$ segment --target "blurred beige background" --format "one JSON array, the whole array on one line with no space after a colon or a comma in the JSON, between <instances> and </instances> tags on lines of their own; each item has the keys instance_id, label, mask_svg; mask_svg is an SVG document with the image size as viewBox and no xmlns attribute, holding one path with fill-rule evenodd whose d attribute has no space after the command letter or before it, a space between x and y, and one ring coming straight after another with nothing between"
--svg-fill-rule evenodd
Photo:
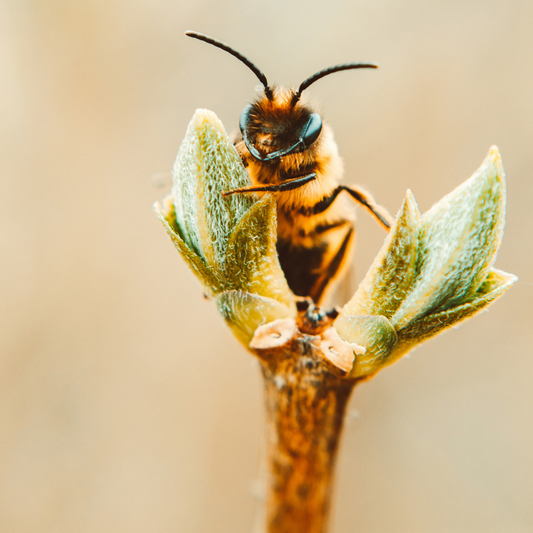
<instances>
[{"instance_id":1,"label":"blurred beige background","mask_svg":"<svg viewBox=\"0 0 533 533\"><path fill-rule=\"evenodd\" d=\"M8 533L168 533L250 533L255 528L262 474L262 394L258 368L225 327L151 211L151 203L166 193L149 177L169 171L188 122L197 106L214 110L232 132L258 80L230 55L182 36L185 29L202 31L232 44L258 64L272 82L295 85L322 67L353 60L379 61L380 71L335 74L307 90L333 127L346 165L346 181L366 185L381 203L396 212L407 188L413 189L422 211L472 174L493 144L499 145L508 177L508 212L506 233L496 266L519 275L521 280L491 311L420 347L409 360L401 361L355 391L341 452L333 520L335 533L524 533L533 531L533 272L532 265L533 133L533 3L529 0L403 0L260 1L80 0L0 0L0 153L0 531ZM383 241L383 232L360 210L356 264L359 280Z\"/></svg>"}]
</instances>

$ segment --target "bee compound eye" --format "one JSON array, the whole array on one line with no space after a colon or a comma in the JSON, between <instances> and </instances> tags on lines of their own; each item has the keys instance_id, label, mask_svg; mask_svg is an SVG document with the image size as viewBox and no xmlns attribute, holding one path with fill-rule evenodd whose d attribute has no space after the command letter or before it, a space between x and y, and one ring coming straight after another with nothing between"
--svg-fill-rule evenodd
<instances>
[{"instance_id":1,"label":"bee compound eye","mask_svg":"<svg viewBox=\"0 0 533 533\"><path fill-rule=\"evenodd\" d=\"M315 113L312 113L308 122L302 139L304 143L306 148L315 142L319 136L322 128L322 120L319 114Z\"/></svg>"},{"instance_id":2,"label":"bee compound eye","mask_svg":"<svg viewBox=\"0 0 533 533\"><path fill-rule=\"evenodd\" d=\"M252 105L248 104L243 110L240 117L239 122L239 127L241 132L244 138L248 124L249 120L249 114L252 107Z\"/></svg>"}]
</instances>

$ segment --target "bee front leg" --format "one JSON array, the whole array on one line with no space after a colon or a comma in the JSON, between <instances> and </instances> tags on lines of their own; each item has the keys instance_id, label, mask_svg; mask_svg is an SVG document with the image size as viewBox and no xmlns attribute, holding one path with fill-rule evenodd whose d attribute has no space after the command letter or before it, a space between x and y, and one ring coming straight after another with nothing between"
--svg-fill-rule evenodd
<instances>
[{"instance_id":1,"label":"bee front leg","mask_svg":"<svg viewBox=\"0 0 533 533\"><path fill-rule=\"evenodd\" d=\"M221 193L225 197L234 194L241 193L264 192L282 192L296 189L316 179L317 177L315 173L307 175L284 181L283 183L275 185L262 185L254 186L254 185L228 191Z\"/></svg>"},{"instance_id":2,"label":"bee front leg","mask_svg":"<svg viewBox=\"0 0 533 533\"><path fill-rule=\"evenodd\" d=\"M349 193L352 198L361 204L370 211L370 212L386 230L390 230L394 220L385 208L377 204L371 195L365 191L355 186L347 186L341 185L339 188Z\"/></svg>"}]
</instances>

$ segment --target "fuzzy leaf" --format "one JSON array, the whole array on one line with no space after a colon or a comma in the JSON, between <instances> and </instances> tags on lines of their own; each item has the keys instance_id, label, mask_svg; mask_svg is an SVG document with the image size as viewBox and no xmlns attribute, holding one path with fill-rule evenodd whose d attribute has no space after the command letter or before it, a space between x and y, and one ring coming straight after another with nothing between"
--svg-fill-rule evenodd
<instances>
[{"instance_id":1,"label":"fuzzy leaf","mask_svg":"<svg viewBox=\"0 0 533 533\"><path fill-rule=\"evenodd\" d=\"M506 292L517 279L514 275L498 270L492 269L477 291L469 302L434 314L429 315L410 324L397 332L401 343L418 343L441 332L441 331L457 324L461 321L478 313Z\"/></svg>"},{"instance_id":2,"label":"fuzzy leaf","mask_svg":"<svg viewBox=\"0 0 533 533\"><path fill-rule=\"evenodd\" d=\"M217 272L208 265L203 258L199 256L195 250L191 249L181 236L175 218L173 207L169 201L169 196L163 202L163 206L157 202L154 205L154 210L164 226L170 238L191 269L208 291L210 295L222 291L223 281L218 275Z\"/></svg>"},{"instance_id":3,"label":"fuzzy leaf","mask_svg":"<svg viewBox=\"0 0 533 533\"><path fill-rule=\"evenodd\" d=\"M406 196L395 223L376 258L352 299L346 304L341 313L343 315L381 315L390 318L398 308L410 289L415 273L417 253L418 225L420 216L419 211L412 193L408 190Z\"/></svg>"},{"instance_id":4,"label":"fuzzy leaf","mask_svg":"<svg viewBox=\"0 0 533 533\"><path fill-rule=\"evenodd\" d=\"M278 319L293 317L295 313L287 306L274 299L256 295L241 291L232 290L221 293L217 298L217 308L224 318L238 339L247 347L253 337L255 330L260 326Z\"/></svg>"},{"instance_id":5,"label":"fuzzy leaf","mask_svg":"<svg viewBox=\"0 0 533 533\"><path fill-rule=\"evenodd\" d=\"M410 323L428 314L460 305L475 293L486 276L493 262L502 237L504 218L505 192L504 174L498 149L493 146L489 155L475 174L423 215L420 225L416 279L410 292L391 320L396 329L404 328Z\"/></svg>"},{"instance_id":6,"label":"fuzzy leaf","mask_svg":"<svg viewBox=\"0 0 533 533\"><path fill-rule=\"evenodd\" d=\"M279 263L278 255L276 249L277 230L276 223L276 201L271 197L266 197L250 208L233 231L229 239L227 253L225 261L225 271L228 287L275 299L290 307L294 306L293 297Z\"/></svg>"},{"instance_id":7,"label":"fuzzy leaf","mask_svg":"<svg viewBox=\"0 0 533 533\"><path fill-rule=\"evenodd\" d=\"M180 147L173 169L173 185L171 193L174 201L177 222L184 240L190 248L196 251L211 266L216 269L223 264L225 251L230 233L255 200L255 195L239 194L223 197L223 192L249 185L249 178L238 153L226 133L222 124L213 112L205 110L197 110L188 127L186 135Z\"/></svg>"},{"instance_id":8,"label":"fuzzy leaf","mask_svg":"<svg viewBox=\"0 0 533 533\"><path fill-rule=\"evenodd\" d=\"M348 342L363 346L366 350L364 354L357 354L352 369L349 373L349 377L364 377L372 375L385 365L390 363L389 359L398 341L397 335L391 323L386 317L378 315L357 316L341 315L334 321L334 326L341 338Z\"/></svg>"}]
</instances>

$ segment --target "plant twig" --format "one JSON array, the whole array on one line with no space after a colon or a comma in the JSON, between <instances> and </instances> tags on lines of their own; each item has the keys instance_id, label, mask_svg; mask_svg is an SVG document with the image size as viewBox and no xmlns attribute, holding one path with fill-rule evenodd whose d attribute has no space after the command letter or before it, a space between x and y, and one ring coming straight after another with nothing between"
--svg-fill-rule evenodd
<instances>
[{"instance_id":1,"label":"plant twig","mask_svg":"<svg viewBox=\"0 0 533 533\"><path fill-rule=\"evenodd\" d=\"M317 328L299 328L290 341L283 346L255 350L260 359L264 381L268 428L268 453L269 473L267 503L267 532L272 533L323 533L326 529L332 490L332 481L346 406L356 381L352 379L344 379L344 372L324 358L320 345L320 334L325 324L317 324Z\"/></svg>"}]
</instances>

